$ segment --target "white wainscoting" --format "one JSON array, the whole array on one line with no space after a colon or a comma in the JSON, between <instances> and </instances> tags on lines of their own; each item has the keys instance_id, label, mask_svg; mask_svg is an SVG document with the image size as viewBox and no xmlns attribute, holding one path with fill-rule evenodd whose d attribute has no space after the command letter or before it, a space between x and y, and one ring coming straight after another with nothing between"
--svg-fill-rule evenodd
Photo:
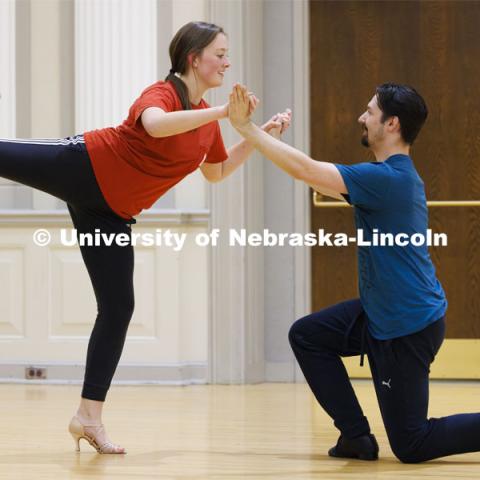
<instances>
[{"instance_id":1,"label":"white wainscoting","mask_svg":"<svg viewBox=\"0 0 480 480\"><path fill-rule=\"evenodd\" d=\"M66 211L37 212L26 211L4 212L0 213L0 357L0 381L25 381L25 366L47 367L47 382L78 382L82 381L88 338L96 317L96 304L93 290L78 246L72 247L64 246L60 241L60 229L73 227ZM207 231L208 213L203 211L189 213L172 212L144 212L131 230L137 233L154 233L158 229L187 234L185 246L178 253L169 247L154 247L136 245L134 275L136 308L129 329L126 344L113 382L167 383L180 384L205 382L207 374L208 256L208 247L199 247L195 241L196 235ZM35 246L32 233L41 228L49 230L53 239L47 247Z\"/></svg>"}]
</instances>

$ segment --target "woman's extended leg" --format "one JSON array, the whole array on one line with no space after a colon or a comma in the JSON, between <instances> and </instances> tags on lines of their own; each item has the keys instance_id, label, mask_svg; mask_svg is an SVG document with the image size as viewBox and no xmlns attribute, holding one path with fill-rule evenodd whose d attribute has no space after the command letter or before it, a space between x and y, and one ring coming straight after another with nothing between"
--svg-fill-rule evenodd
<instances>
[{"instance_id":1,"label":"woman's extended leg","mask_svg":"<svg viewBox=\"0 0 480 480\"><path fill-rule=\"evenodd\" d=\"M108 208L102 195L95 177L86 149L82 135L60 139L36 139L22 140L18 139L12 140L0 139L0 176L45 192L50 194L69 203L85 206Z\"/></svg>"}]
</instances>

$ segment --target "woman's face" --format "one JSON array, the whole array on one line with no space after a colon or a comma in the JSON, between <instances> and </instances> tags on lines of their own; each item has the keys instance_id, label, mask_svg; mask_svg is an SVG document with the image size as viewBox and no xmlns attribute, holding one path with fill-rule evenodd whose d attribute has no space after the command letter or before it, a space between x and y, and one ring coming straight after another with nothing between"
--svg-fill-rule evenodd
<instances>
[{"instance_id":1,"label":"woman's face","mask_svg":"<svg viewBox=\"0 0 480 480\"><path fill-rule=\"evenodd\" d=\"M223 33L219 33L211 43L203 50L202 54L193 60L193 64L194 70L198 78L204 83L207 88L214 88L222 85L225 72L230 66L228 55L228 42L227 38Z\"/></svg>"}]
</instances>

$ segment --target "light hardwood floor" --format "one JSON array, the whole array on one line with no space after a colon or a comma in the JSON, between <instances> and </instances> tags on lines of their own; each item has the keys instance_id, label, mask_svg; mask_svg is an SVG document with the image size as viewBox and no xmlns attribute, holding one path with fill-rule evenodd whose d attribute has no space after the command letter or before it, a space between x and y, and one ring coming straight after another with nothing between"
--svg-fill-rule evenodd
<instances>
[{"instance_id":1,"label":"light hardwood floor","mask_svg":"<svg viewBox=\"0 0 480 480\"><path fill-rule=\"evenodd\" d=\"M78 386L0 384L0 479L42 480L86 479L174 479L181 480L204 479L228 480L232 479L395 479L480 479L480 453L458 455L417 465L405 465L395 459L388 445L371 383L366 380L353 382L358 396L380 444L381 458L378 462L346 461L328 458L326 451L337 440L337 432L324 412L317 406L305 384L265 384L249 386L200 386L178 387L142 386L112 386L103 418L112 440L126 447L127 455L99 455L82 439L80 453L76 453L73 440L67 431L67 425L76 408L80 390ZM480 383L454 382L432 383L430 415L436 416L480 410Z\"/></svg>"}]
</instances>

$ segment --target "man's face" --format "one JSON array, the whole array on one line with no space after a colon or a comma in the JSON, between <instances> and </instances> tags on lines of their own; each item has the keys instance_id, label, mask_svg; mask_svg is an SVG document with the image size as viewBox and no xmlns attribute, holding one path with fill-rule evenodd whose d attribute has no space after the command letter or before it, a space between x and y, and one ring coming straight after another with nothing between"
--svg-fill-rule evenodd
<instances>
[{"instance_id":1,"label":"man's face","mask_svg":"<svg viewBox=\"0 0 480 480\"><path fill-rule=\"evenodd\" d=\"M367 109L358 119L358 121L362 127L362 134L361 143L366 147L373 147L384 139L385 134L384 130L385 126L381 121L382 113L377 103L377 98L375 94L368 104Z\"/></svg>"}]
</instances>

